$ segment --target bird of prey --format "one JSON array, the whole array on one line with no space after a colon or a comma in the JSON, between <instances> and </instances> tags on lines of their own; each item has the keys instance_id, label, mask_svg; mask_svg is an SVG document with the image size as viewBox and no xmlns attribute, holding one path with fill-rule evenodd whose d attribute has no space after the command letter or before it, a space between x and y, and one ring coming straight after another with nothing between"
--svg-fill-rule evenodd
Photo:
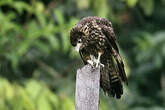
<instances>
[{"instance_id":1,"label":"bird of prey","mask_svg":"<svg viewBox=\"0 0 165 110\"><path fill-rule=\"evenodd\" d=\"M123 88L122 81L128 84L127 78L125 73L124 66L123 62L119 54L119 50L116 43L116 40L112 25L109 21L103 18L93 16L89 16L84 18L77 23L72 29L70 33L70 41L72 45L73 46L74 46L76 51L79 52L84 64L89 64L93 67L100 67L100 85L104 92L110 96L117 97L115 98L120 98L123 93Z\"/></svg>"}]
</instances>

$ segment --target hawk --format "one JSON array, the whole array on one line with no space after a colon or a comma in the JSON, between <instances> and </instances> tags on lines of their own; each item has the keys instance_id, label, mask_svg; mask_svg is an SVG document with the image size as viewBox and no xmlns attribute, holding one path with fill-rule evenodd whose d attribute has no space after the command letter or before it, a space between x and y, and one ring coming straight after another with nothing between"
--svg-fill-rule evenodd
<instances>
[{"instance_id":1,"label":"hawk","mask_svg":"<svg viewBox=\"0 0 165 110\"><path fill-rule=\"evenodd\" d=\"M120 98L123 93L123 88L122 81L128 84L127 78L125 73L124 66L123 62L120 56L118 47L117 47L115 35L112 26L111 22L103 18L89 16L91 17L86 17L79 21L72 29L70 33L70 41L72 45L73 46L74 46L76 51L79 52L84 64L89 64L93 67L100 67L100 85L104 92L110 96L117 97L115 98Z\"/></svg>"}]
</instances>

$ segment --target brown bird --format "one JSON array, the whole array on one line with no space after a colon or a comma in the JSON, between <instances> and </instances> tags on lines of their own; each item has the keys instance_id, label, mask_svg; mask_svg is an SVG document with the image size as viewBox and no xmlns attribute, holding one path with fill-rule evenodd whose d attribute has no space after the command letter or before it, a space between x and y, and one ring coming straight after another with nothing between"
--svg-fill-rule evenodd
<instances>
[{"instance_id":1,"label":"brown bird","mask_svg":"<svg viewBox=\"0 0 165 110\"><path fill-rule=\"evenodd\" d=\"M103 18L95 17L85 17L76 24L72 29L70 33L70 40L71 44L75 47L76 51L79 52L84 64L89 64L93 67L97 67L100 66L100 71L101 75L100 80L100 85L104 92L111 96L118 98L120 98L123 93L123 88L122 81L128 84L127 78L125 73L124 66L123 62L119 54L119 51L116 42L115 34L114 33L111 22Z\"/></svg>"}]
</instances>

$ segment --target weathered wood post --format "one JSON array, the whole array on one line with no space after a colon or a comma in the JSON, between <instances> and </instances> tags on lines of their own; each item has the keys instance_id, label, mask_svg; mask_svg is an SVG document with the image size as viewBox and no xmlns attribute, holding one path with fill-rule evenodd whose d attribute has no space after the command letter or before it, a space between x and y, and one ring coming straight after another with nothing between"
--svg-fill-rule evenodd
<instances>
[{"instance_id":1,"label":"weathered wood post","mask_svg":"<svg viewBox=\"0 0 165 110\"><path fill-rule=\"evenodd\" d=\"M99 108L99 96L100 80L100 68L92 68L90 64L86 65L82 68L77 70L76 85L76 110L98 110Z\"/></svg>"}]
</instances>

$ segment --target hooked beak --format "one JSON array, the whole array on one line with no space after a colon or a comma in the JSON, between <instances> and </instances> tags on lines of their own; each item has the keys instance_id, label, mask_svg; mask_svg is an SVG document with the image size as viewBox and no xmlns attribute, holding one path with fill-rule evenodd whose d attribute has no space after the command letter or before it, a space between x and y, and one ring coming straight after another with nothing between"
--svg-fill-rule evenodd
<instances>
[{"instance_id":1,"label":"hooked beak","mask_svg":"<svg viewBox=\"0 0 165 110\"><path fill-rule=\"evenodd\" d=\"M75 48L75 49L78 53L82 45L82 43L78 43Z\"/></svg>"}]
</instances>

